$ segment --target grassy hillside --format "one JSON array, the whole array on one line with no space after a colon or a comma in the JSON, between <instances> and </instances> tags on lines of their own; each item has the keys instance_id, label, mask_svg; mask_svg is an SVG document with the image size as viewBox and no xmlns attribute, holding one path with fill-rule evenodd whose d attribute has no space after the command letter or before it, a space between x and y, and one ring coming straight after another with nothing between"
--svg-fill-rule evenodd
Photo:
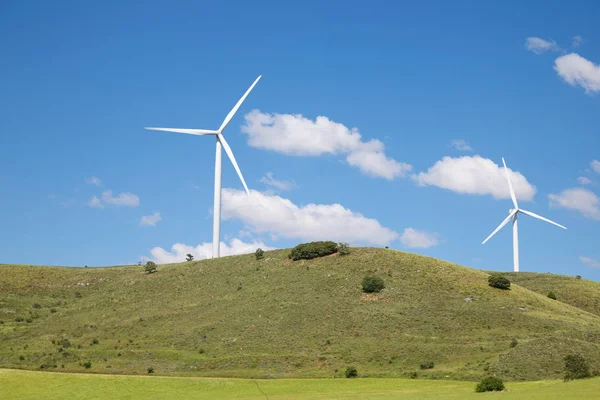
<instances>
[{"instance_id":1,"label":"grassy hillside","mask_svg":"<svg viewBox=\"0 0 600 400\"><path fill-rule=\"evenodd\" d=\"M105 373L146 374L149 366L159 375L270 377L341 377L349 364L357 367L360 375L388 377L408 376L414 370L420 377L474 379L493 372L508 380L560 378L563 356L573 351L583 353L594 369L600 369L600 316L515 285L508 292L489 287L484 272L417 255L388 250L360 248L345 256L335 255L309 261L289 261L286 250L267 252L264 260L257 261L250 255L159 266L157 273L145 275L141 267L81 268L0 266L0 367ZM360 282L367 273L383 277L387 287L379 295L362 294ZM419 371L419 364L433 360L435 369ZM90 360L91 368L85 369L80 363ZM516 347L509 346L513 337L519 341Z\"/></svg>"},{"instance_id":2,"label":"grassy hillside","mask_svg":"<svg viewBox=\"0 0 600 400\"><path fill-rule=\"evenodd\" d=\"M136 376L120 376L35 372L0 369L0 381L2 385L1 399L3 393L9 395L11 400L37 400L66 399L75 400L108 399L147 400L173 398L177 399L264 400L336 399L385 400L395 399L410 400L426 399L447 400L463 400L489 398L500 398L504 400L587 400L596 398L600 389L600 378L582 380L565 383L561 381L523 382L509 383L505 392L483 394L474 392L475 383L443 380L379 379L298 379L264 380L156 377Z\"/></svg>"}]
</instances>

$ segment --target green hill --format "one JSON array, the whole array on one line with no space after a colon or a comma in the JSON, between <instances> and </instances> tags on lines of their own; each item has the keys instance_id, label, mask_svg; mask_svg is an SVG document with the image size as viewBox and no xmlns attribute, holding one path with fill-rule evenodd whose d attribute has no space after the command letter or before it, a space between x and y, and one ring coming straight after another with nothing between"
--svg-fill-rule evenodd
<instances>
[{"instance_id":1,"label":"green hill","mask_svg":"<svg viewBox=\"0 0 600 400\"><path fill-rule=\"evenodd\" d=\"M416 370L419 377L474 379L493 372L508 380L529 380L561 377L564 355L574 352L584 354L593 369L600 369L600 317L579 298L579 285L592 287L590 281L572 279L564 291L554 288L559 300L551 300L543 294L514 284L508 292L487 286L488 273L426 257L384 249L354 248L349 256L334 255L308 261L292 261L287 258L289 250L269 251L261 261L247 255L159 266L157 273L146 275L141 267L75 268L0 265L0 367L104 373L145 373L150 366L159 375L266 377L342 377L347 366L356 366L360 375L384 377L406 376ZM381 293L368 295L361 292L361 281L367 273L383 277L386 287ZM432 361L436 367L421 371L419 364ZM545 274L532 274L528 287L534 287L535 275L544 278ZM81 364L89 359L92 368L86 369ZM514 337L519 344L510 346Z\"/></svg>"}]
</instances>

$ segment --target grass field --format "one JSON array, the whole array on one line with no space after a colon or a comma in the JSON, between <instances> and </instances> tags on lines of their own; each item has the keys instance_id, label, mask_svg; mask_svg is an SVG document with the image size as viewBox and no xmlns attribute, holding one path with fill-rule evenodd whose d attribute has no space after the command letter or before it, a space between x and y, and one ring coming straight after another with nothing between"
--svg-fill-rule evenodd
<instances>
[{"instance_id":1,"label":"grass field","mask_svg":"<svg viewBox=\"0 0 600 400\"><path fill-rule=\"evenodd\" d=\"M260 380L209 378L141 377L38 372L10 370L0 370L0 399L22 400L79 399L125 399L129 400L174 399L273 399L399 399L408 400L425 399L454 400L485 399L528 400L588 400L596 398L600 392L600 378L590 379L565 383L561 381L518 382L507 384L507 391L481 394L474 392L475 383L438 380L421 380L378 378L358 379L294 379Z\"/></svg>"},{"instance_id":2,"label":"grass field","mask_svg":"<svg viewBox=\"0 0 600 400\"><path fill-rule=\"evenodd\" d=\"M348 256L335 255L313 260L293 262L287 258L288 250L269 251L261 261L247 255L159 266L156 274L144 274L142 267L79 268L0 265L0 368L10 368L64 372L147 375L147 368L152 367L155 375L258 378L341 378L347 366L356 366L360 377L398 378L417 372L418 378L476 380L493 373L508 381L554 379L562 376L564 356L570 353L584 354L592 370L600 370L600 318L594 305L600 286L597 282L565 277L548 282L546 274L533 274L506 292L487 286L488 273L423 256L384 249L354 248ZM384 278L386 287L380 294L365 295L361 290L361 281L367 273ZM549 284L559 297L553 301L543 294ZM421 371L420 364L432 361L436 367ZM519 345L511 347L513 337ZM82 364L91 361L89 370Z\"/></svg>"}]
</instances>

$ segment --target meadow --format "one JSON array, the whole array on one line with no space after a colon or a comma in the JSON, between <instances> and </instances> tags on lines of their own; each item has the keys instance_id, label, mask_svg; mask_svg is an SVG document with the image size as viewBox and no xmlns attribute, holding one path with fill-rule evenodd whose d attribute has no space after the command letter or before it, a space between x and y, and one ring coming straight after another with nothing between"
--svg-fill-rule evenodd
<instances>
[{"instance_id":1,"label":"meadow","mask_svg":"<svg viewBox=\"0 0 600 400\"><path fill-rule=\"evenodd\" d=\"M567 382L557 381L517 382L509 384L506 391L480 394L474 392L475 383L442 380L380 379L293 379L263 380L208 378L191 378L105 375L22 371L0 369L1 399L23 400L78 399L122 399L133 400L170 399L174 398L193 399L251 400L304 399L393 399L414 400L421 399L458 400L483 399L530 400L571 400L595 398L600 391L600 378Z\"/></svg>"}]
</instances>

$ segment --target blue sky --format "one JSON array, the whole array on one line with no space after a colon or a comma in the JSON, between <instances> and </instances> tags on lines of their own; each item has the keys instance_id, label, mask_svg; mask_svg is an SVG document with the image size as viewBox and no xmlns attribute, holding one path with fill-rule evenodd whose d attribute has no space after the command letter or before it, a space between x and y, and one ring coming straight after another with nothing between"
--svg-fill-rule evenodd
<instances>
[{"instance_id":1,"label":"blue sky","mask_svg":"<svg viewBox=\"0 0 600 400\"><path fill-rule=\"evenodd\" d=\"M498 166L504 156L512 172L521 206L569 227L566 231L525 216L520 219L521 270L570 274L599 280L600 177L599 148L594 145L600 123L600 31L595 17L600 9L596 2L418 2L206 2L3 2L0 6L0 107L3 122L0 131L0 263L94 266L133 263L144 257L164 261L181 258L181 252L193 251L199 259L208 253L212 236L214 138L143 130L148 126L216 129L236 101L260 73L263 77L224 132L253 195L241 196L242 185L225 154L222 162L224 195L222 233L226 253L265 247L288 247L304 241L327 238L415 252L482 269L512 270L512 236L509 226L483 246L480 242L506 217L511 206L507 184Z\"/></svg>"}]
</instances>

